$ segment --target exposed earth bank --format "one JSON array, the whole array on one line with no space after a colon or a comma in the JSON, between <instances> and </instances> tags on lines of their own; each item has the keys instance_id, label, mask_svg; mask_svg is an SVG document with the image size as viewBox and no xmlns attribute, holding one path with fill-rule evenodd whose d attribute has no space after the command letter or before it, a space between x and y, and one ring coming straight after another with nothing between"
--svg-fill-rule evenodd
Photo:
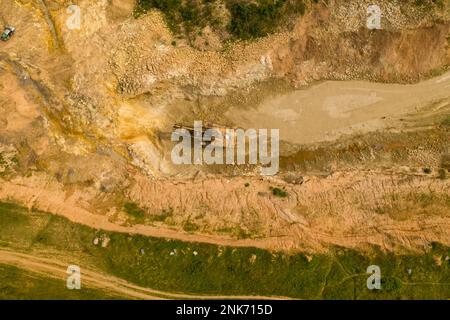
<instances>
[{"instance_id":1,"label":"exposed earth bank","mask_svg":"<svg viewBox=\"0 0 450 320\"><path fill-rule=\"evenodd\" d=\"M305 14L295 19L292 28L250 41L234 41L211 48L192 47L168 28L161 12L154 10L137 18L133 17L134 1L79 1L81 25L79 30L70 28L67 22L71 15L64 1L3 0L0 4L1 20L18 28L12 40L0 44L0 199L17 202L61 215L96 228L196 241L294 251L326 251L328 247L336 245L363 250L372 244L394 252L427 250L433 241L450 245L449 226L450 213L449 190L449 108L450 76L445 71L450 61L449 37L450 33L449 2L441 6L419 7L412 1L380 1L383 30L369 30L364 26L368 1L332 1L310 4ZM171 144L165 137L175 123L201 120L245 128L278 126L282 131L281 170L276 177L261 177L255 167L175 166L170 161Z\"/></svg>"}]
</instances>

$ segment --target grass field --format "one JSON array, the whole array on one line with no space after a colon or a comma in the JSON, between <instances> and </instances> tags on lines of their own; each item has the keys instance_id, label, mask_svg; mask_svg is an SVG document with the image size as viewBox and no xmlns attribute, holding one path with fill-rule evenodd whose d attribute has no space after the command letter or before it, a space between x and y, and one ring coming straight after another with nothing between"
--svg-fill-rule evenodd
<instances>
[{"instance_id":1,"label":"grass field","mask_svg":"<svg viewBox=\"0 0 450 320\"><path fill-rule=\"evenodd\" d=\"M276 253L254 248L235 248L146 237L141 236L99 231L70 222L64 218L37 211L31 212L14 204L0 203L0 246L36 255L46 255L73 264L110 274L139 285L170 292L227 295L250 295L283 296L306 299L444 299L450 298L450 278L449 263L450 249L436 244L422 255L398 256L381 252L374 247L371 255L363 255L355 251L336 248L329 254L313 255ZM2 299L22 297L43 298L108 298L95 291L87 292L77 296L65 289L65 281L57 285L54 280L35 279L12 268L2 266L0 270L0 295ZM380 265L382 276L382 290L372 292L366 288L367 268L371 264ZM30 289L21 291L13 285L18 281L31 282ZM101 242L94 244L94 238L111 239L106 247L102 247ZM41 296L40 291L47 291Z\"/></svg>"},{"instance_id":2,"label":"grass field","mask_svg":"<svg viewBox=\"0 0 450 320\"><path fill-rule=\"evenodd\" d=\"M65 285L65 281L56 279L44 277L35 273L25 271L16 267L0 264L0 300L10 299L19 300L25 299L48 300L57 298L60 299L80 299L87 300L110 299L117 299L121 297L108 294L102 291L88 288L84 288L81 290L68 290Z\"/></svg>"}]
</instances>

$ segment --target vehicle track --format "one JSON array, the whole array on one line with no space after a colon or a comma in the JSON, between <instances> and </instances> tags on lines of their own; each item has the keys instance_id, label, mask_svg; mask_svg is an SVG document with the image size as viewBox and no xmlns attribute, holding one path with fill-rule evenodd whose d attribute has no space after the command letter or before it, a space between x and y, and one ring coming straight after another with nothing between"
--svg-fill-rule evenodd
<instances>
[{"instance_id":1,"label":"vehicle track","mask_svg":"<svg viewBox=\"0 0 450 320\"><path fill-rule=\"evenodd\" d=\"M131 299L204 299L208 300L215 299L243 299L245 300L290 299L286 297L251 296L197 295L181 293L171 293L139 286L113 276L103 274L99 272L90 270L83 267L81 269L81 276L82 286L84 286L106 290ZM64 281L67 276L66 272L68 265L56 260L36 256L24 253L16 252L6 249L0 249L0 263L17 267L29 271Z\"/></svg>"},{"instance_id":2,"label":"vehicle track","mask_svg":"<svg viewBox=\"0 0 450 320\"><path fill-rule=\"evenodd\" d=\"M53 20L50 13L44 0L38 0L39 7L43 14L46 22L48 26L50 33L51 33L53 45L56 50L60 49L61 46Z\"/></svg>"}]
</instances>

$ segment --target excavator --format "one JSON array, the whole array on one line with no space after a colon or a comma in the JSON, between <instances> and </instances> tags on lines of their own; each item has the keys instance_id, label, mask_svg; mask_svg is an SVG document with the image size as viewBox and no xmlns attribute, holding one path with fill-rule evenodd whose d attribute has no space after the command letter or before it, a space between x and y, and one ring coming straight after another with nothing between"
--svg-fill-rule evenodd
<instances>
[{"instance_id":1,"label":"excavator","mask_svg":"<svg viewBox=\"0 0 450 320\"><path fill-rule=\"evenodd\" d=\"M195 133L195 129L193 126L176 123L173 127L173 129L184 129L188 131L194 139L200 139L202 146L207 146L205 145L211 144L218 143L220 140L223 145L230 139L236 139L235 135L230 136L226 129L232 129L233 134L237 128L233 128L211 123L205 123L201 128L201 134L198 138ZM211 137L211 131L215 131L216 135ZM222 139L218 138L222 135Z\"/></svg>"}]
</instances>

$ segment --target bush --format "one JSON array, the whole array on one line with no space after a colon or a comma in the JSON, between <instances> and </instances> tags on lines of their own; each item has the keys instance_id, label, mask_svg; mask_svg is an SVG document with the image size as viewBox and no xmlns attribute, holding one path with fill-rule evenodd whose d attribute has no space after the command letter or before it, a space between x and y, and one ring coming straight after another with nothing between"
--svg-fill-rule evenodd
<instances>
[{"instance_id":1,"label":"bush","mask_svg":"<svg viewBox=\"0 0 450 320\"><path fill-rule=\"evenodd\" d=\"M191 0L187 1L177 0L138 0L135 11L137 16L138 16L152 9L159 9L165 16L166 22L171 30L175 33L179 34L183 32L189 37L199 28L203 28L207 25L212 23L211 6L214 1L202 0Z\"/></svg>"},{"instance_id":2,"label":"bush","mask_svg":"<svg viewBox=\"0 0 450 320\"><path fill-rule=\"evenodd\" d=\"M446 127L450 127L450 116L446 118L442 121L442 126Z\"/></svg>"},{"instance_id":3,"label":"bush","mask_svg":"<svg viewBox=\"0 0 450 320\"><path fill-rule=\"evenodd\" d=\"M248 39L256 37L261 37L273 32L276 28L281 17L282 2L262 1L260 0L258 4L252 3L233 2L229 4L229 9L231 16L231 20L228 27L230 33L239 38L244 39Z\"/></svg>"},{"instance_id":4,"label":"bush","mask_svg":"<svg viewBox=\"0 0 450 320\"><path fill-rule=\"evenodd\" d=\"M199 228L199 226L192 222L188 221L186 221L183 226L183 230L187 232L193 232L198 230Z\"/></svg>"},{"instance_id":5,"label":"bush","mask_svg":"<svg viewBox=\"0 0 450 320\"><path fill-rule=\"evenodd\" d=\"M232 37L240 39L248 39L260 37L276 32L280 25L285 25L293 17L304 14L306 10L305 0L257 0L253 1L235 0L225 0L226 8L229 11L231 18L227 28ZM209 25L214 29L219 29L220 34L225 32L224 27L220 20L220 15L214 13L213 9L219 0L190 0L186 1L178 0L138 0L135 11L135 17L140 15L151 9L157 9L164 13L168 25L174 33L184 33L189 38L194 38L198 31Z\"/></svg>"},{"instance_id":6,"label":"bush","mask_svg":"<svg viewBox=\"0 0 450 320\"><path fill-rule=\"evenodd\" d=\"M439 171L439 173L438 178L442 180L445 180L447 177L447 172L444 168L440 168Z\"/></svg>"},{"instance_id":7,"label":"bush","mask_svg":"<svg viewBox=\"0 0 450 320\"><path fill-rule=\"evenodd\" d=\"M145 215L145 214L144 210L139 207L136 203L130 202L128 202L124 204L123 208L126 213L132 217L140 220L144 219Z\"/></svg>"},{"instance_id":8,"label":"bush","mask_svg":"<svg viewBox=\"0 0 450 320\"><path fill-rule=\"evenodd\" d=\"M423 172L426 174L430 174L432 171L432 169L427 167L425 168L423 168Z\"/></svg>"},{"instance_id":9,"label":"bush","mask_svg":"<svg viewBox=\"0 0 450 320\"><path fill-rule=\"evenodd\" d=\"M288 194L285 190L278 188L271 188L272 192L273 195L279 197L284 198L288 196Z\"/></svg>"}]
</instances>

